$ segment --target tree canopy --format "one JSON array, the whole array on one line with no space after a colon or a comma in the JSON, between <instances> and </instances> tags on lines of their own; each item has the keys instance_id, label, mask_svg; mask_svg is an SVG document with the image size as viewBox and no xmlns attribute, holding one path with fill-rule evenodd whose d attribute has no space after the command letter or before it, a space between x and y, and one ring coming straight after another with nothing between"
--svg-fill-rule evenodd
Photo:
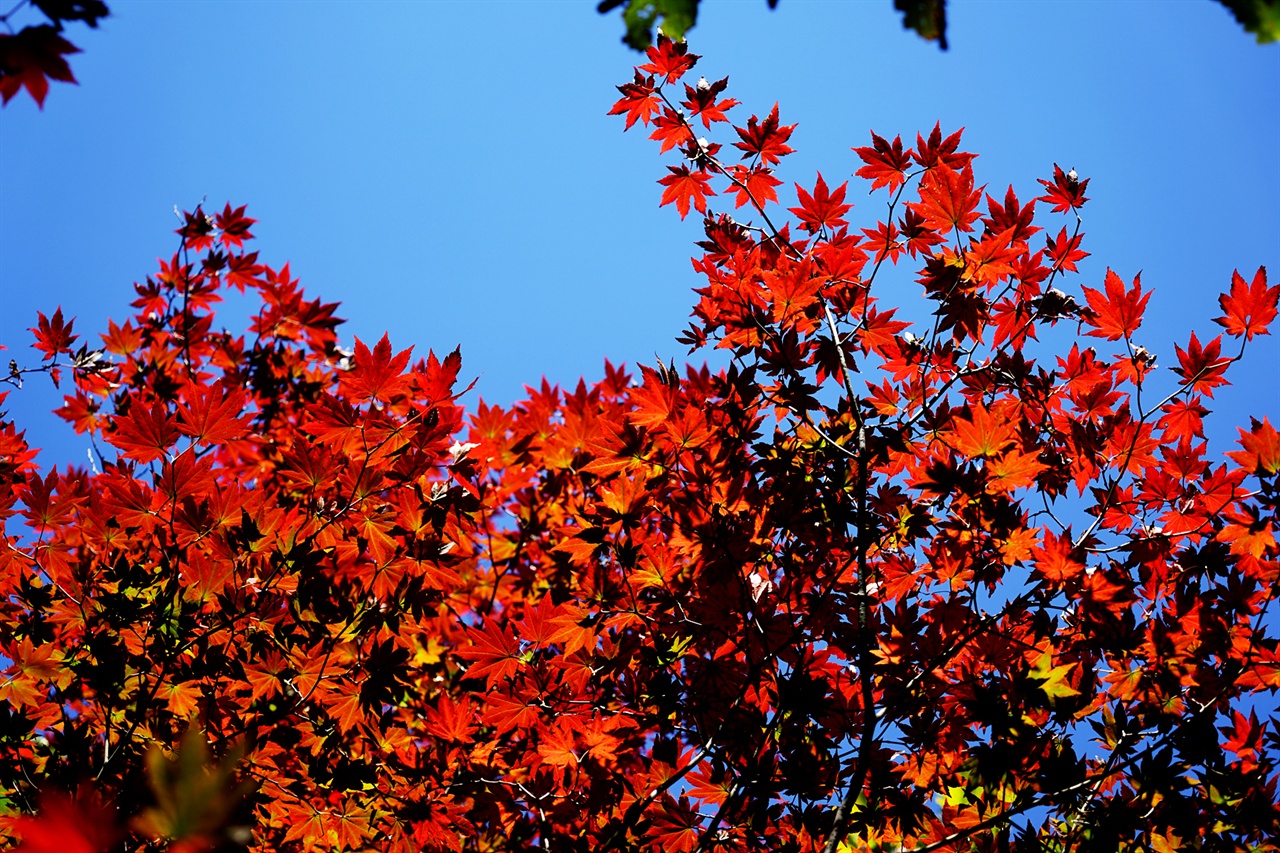
<instances>
[{"instance_id":1,"label":"tree canopy","mask_svg":"<svg viewBox=\"0 0 1280 853\"><path fill-rule=\"evenodd\" d=\"M701 223L693 321L681 339L692 351L725 350L727 368L605 365L604 379L563 389L544 382L513 406L461 405L461 354L399 350L386 338L339 346L339 306L307 296L288 268L261 263L245 206L186 212L172 254L133 289L132 314L90 346L59 309L34 319L41 364L11 364L9 385L44 374L67 389L60 416L95 443L91 466L41 469L20 425L0 417L0 680L1 828L25 850L433 850L1088 850L1261 849L1278 837L1276 701L1280 654L1272 603L1279 588L1280 435L1267 419L1240 424L1235 449L1216 460L1204 440L1207 404L1276 315L1280 291L1261 269L1233 273L1206 306L1220 331L1192 331L1164 352L1138 334L1152 292L1129 270L1080 280L1090 178L1053 164L1036 199L987 190L958 130L924 129L913 140L875 135L854 150L881 213L853 225L848 183L806 179L790 209L776 195L794 132L778 106L746 112L721 81L697 77L688 44L659 37L611 110L668 156L658 201ZM245 330L223 329L219 304L234 291L255 306ZM933 311L923 325L897 317L911 279Z\"/></svg>"}]
</instances>

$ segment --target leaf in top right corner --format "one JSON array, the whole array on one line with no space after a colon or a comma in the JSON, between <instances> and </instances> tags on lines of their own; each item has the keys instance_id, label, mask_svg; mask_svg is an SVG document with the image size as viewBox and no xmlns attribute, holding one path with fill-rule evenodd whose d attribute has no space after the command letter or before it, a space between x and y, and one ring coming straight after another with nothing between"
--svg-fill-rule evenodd
<instances>
[{"instance_id":1,"label":"leaf in top right corner","mask_svg":"<svg viewBox=\"0 0 1280 853\"><path fill-rule=\"evenodd\" d=\"M1226 329L1228 334L1251 341L1255 334L1269 334L1268 325L1277 317L1277 304L1280 299L1280 285L1267 288L1266 267L1260 267L1248 285L1238 271L1233 271L1231 292L1219 296L1219 304L1226 315L1214 320Z\"/></svg>"}]
</instances>

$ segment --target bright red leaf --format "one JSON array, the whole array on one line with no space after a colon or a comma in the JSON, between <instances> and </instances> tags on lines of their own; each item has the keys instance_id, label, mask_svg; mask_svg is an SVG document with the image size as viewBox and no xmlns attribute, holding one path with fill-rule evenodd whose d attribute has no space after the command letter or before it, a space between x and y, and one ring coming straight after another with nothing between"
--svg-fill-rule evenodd
<instances>
[{"instance_id":1,"label":"bright red leaf","mask_svg":"<svg viewBox=\"0 0 1280 853\"><path fill-rule=\"evenodd\" d=\"M782 157L794 152L787 143L796 125L780 125L777 103L763 121L759 121L755 115L750 116L746 128L734 127L741 140L732 144L743 151L743 159L758 158L762 166L776 166Z\"/></svg>"},{"instance_id":2,"label":"bright red leaf","mask_svg":"<svg viewBox=\"0 0 1280 853\"><path fill-rule=\"evenodd\" d=\"M366 400L382 402L388 402L404 392L407 385L407 378L401 375L409 362L412 352L412 347L403 350L393 356L388 336L384 334L371 351L358 337L354 342L354 354L351 368L341 375L341 386L349 398L362 402Z\"/></svg>"},{"instance_id":3,"label":"bright red leaf","mask_svg":"<svg viewBox=\"0 0 1280 853\"><path fill-rule=\"evenodd\" d=\"M1108 268L1105 278L1105 294L1088 286L1082 287L1091 312L1085 315L1085 321L1095 328L1087 334L1111 340L1128 339L1140 326L1146 306L1152 293L1142 293L1139 274L1135 275L1132 288L1127 290L1123 282L1117 274Z\"/></svg>"},{"instance_id":4,"label":"bright red leaf","mask_svg":"<svg viewBox=\"0 0 1280 853\"><path fill-rule=\"evenodd\" d=\"M1221 358L1221 336L1217 336L1203 347L1193 331L1187 347L1184 351L1180 346L1174 345L1180 366L1172 368L1182 379L1184 385L1195 391L1200 391L1213 398L1213 388L1228 383L1223 375L1231 362L1231 358Z\"/></svg>"},{"instance_id":5,"label":"bright red leaf","mask_svg":"<svg viewBox=\"0 0 1280 853\"><path fill-rule=\"evenodd\" d=\"M857 170L856 175L872 181L872 191L887 186L891 194L905 183L908 169L914 152L909 148L904 151L900 136L896 137L892 143L872 132L872 147L856 147L852 149L863 161L865 165Z\"/></svg>"},{"instance_id":6,"label":"bright red leaf","mask_svg":"<svg viewBox=\"0 0 1280 853\"><path fill-rule=\"evenodd\" d=\"M801 228L813 233L825 228L835 228L847 224L843 217L853 206L844 202L847 184L842 184L831 192L819 173L812 195L796 183L799 207L788 209L801 220Z\"/></svg>"},{"instance_id":7,"label":"bright red leaf","mask_svg":"<svg viewBox=\"0 0 1280 853\"><path fill-rule=\"evenodd\" d=\"M1231 291L1219 297L1219 304L1226 315L1213 321L1227 328L1228 333L1235 337L1244 337L1246 341L1251 341L1255 334L1269 334L1268 325L1277 317L1277 304L1280 299L1280 285L1267 288L1266 267L1260 267L1252 280L1248 285L1237 271L1233 271Z\"/></svg>"},{"instance_id":8,"label":"bright red leaf","mask_svg":"<svg viewBox=\"0 0 1280 853\"><path fill-rule=\"evenodd\" d=\"M657 181L666 188L662 194L661 207L674 202L683 220L689 212L691 205L701 213L706 213L706 197L717 194L710 188L708 174L701 170L692 171L686 166L667 166L671 174Z\"/></svg>"}]
</instances>

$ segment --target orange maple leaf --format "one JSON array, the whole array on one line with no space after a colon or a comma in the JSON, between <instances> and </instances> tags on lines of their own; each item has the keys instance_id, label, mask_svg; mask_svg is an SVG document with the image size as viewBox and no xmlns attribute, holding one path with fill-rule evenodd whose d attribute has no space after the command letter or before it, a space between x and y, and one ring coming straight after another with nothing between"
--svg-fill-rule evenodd
<instances>
[{"instance_id":1,"label":"orange maple leaf","mask_svg":"<svg viewBox=\"0 0 1280 853\"><path fill-rule=\"evenodd\" d=\"M1280 434L1270 423L1268 418L1264 417L1262 421L1253 420L1250 432L1245 432L1243 428L1238 428L1240 435L1238 442L1244 450L1230 451L1226 454L1250 473L1259 473L1276 474L1280 469Z\"/></svg>"},{"instance_id":2,"label":"orange maple leaf","mask_svg":"<svg viewBox=\"0 0 1280 853\"><path fill-rule=\"evenodd\" d=\"M1059 536L1046 528L1043 539L1043 545L1032 549L1032 554L1035 560L1037 574L1052 582L1057 583L1082 575L1086 567L1073 556L1071 532L1069 528Z\"/></svg>"},{"instance_id":3,"label":"orange maple leaf","mask_svg":"<svg viewBox=\"0 0 1280 853\"><path fill-rule=\"evenodd\" d=\"M1014 424L1002 412L994 411L980 405L974 405L969 418L958 417L953 420L950 436L955 448L970 458L993 457L1005 447L1014 442L1016 437Z\"/></svg>"},{"instance_id":4,"label":"orange maple leaf","mask_svg":"<svg viewBox=\"0 0 1280 853\"><path fill-rule=\"evenodd\" d=\"M496 620L490 620L483 629L469 632L474 644L457 648L454 653L463 659L474 661L467 673L471 677L486 677L489 688L517 672L523 661L518 643L510 625L502 625Z\"/></svg>"},{"instance_id":5,"label":"orange maple leaf","mask_svg":"<svg viewBox=\"0 0 1280 853\"><path fill-rule=\"evenodd\" d=\"M1008 451L998 458L987 464L986 469L989 479L986 487L989 492L1007 492L1032 485L1037 475L1049 467L1038 461L1038 452L1023 453L1015 448Z\"/></svg>"}]
</instances>

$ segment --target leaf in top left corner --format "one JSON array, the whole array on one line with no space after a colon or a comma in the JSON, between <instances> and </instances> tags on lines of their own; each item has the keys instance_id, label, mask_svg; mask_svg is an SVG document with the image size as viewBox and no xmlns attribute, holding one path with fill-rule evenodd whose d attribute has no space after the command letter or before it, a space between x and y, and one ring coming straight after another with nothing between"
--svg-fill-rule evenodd
<instances>
[{"instance_id":1,"label":"leaf in top left corner","mask_svg":"<svg viewBox=\"0 0 1280 853\"><path fill-rule=\"evenodd\" d=\"M7 104L24 86L42 110L50 79L73 83L76 81L63 55L76 53L80 50L61 37L52 25L28 27L13 35L0 35L0 77L0 102Z\"/></svg>"}]
</instances>

